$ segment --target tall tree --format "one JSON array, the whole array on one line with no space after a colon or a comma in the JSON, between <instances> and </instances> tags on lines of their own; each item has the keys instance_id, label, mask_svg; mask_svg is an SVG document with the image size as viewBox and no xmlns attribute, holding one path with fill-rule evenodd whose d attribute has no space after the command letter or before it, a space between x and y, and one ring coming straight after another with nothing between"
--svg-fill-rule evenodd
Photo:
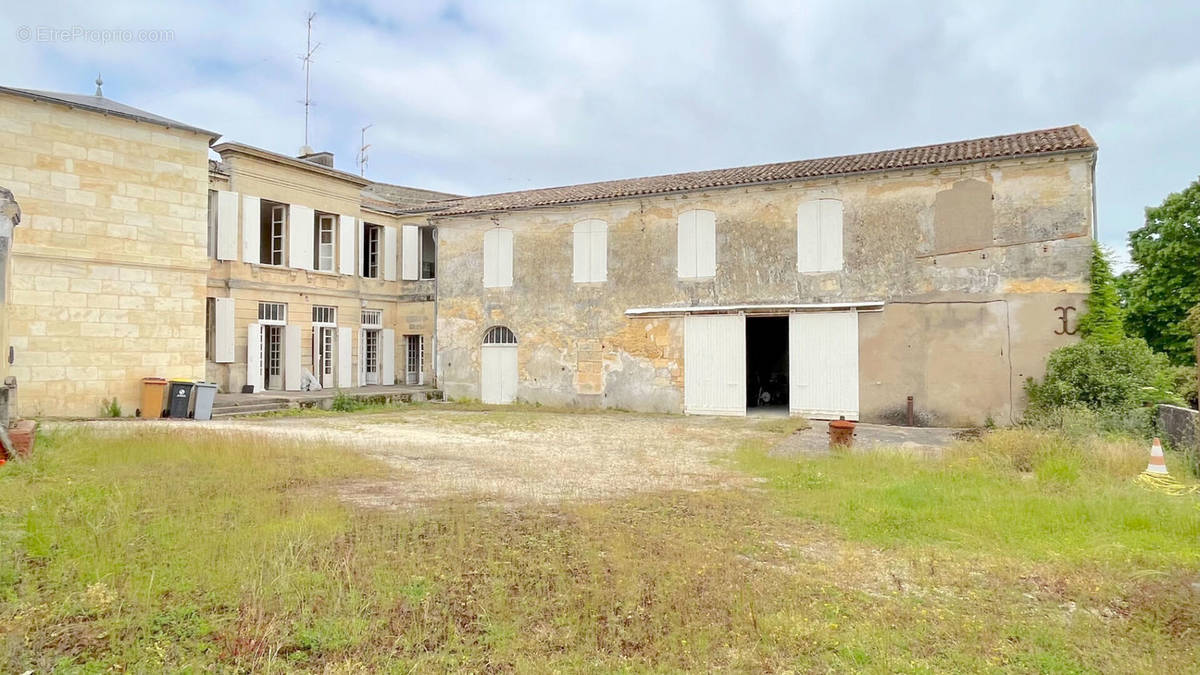
<instances>
[{"instance_id":1,"label":"tall tree","mask_svg":"<svg viewBox=\"0 0 1200 675\"><path fill-rule=\"evenodd\" d=\"M1125 337L1125 331L1116 280L1113 275L1108 254L1094 240L1090 268L1090 293L1087 301L1087 312L1080 318L1079 329L1083 337L1111 344L1118 342Z\"/></svg>"},{"instance_id":2,"label":"tall tree","mask_svg":"<svg viewBox=\"0 0 1200 675\"><path fill-rule=\"evenodd\" d=\"M1185 364L1194 362L1193 346L1195 338L1186 322L1188 311L1200 302L1200 181L1196 181L1180 192L1169 195L1160 206L1147 208L1145 225L1129 234L1131 258L1138 268L1129 276L1126 324L1131 333L1143 337L1153 348L1166 354L1174 363Z\"/></svg>"}]
</instances>

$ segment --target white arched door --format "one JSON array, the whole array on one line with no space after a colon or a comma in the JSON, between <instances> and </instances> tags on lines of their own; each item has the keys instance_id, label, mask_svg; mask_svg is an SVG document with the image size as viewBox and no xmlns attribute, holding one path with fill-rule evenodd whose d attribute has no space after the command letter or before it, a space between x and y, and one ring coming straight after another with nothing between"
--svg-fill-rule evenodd
<instances>
[{"instance_id":1,"label":"white arched door","mask_svg":"<svg viewBox=\"0 0 1200 675\"><path fill-rule=\"evenodd\" d=\"M481 351L481 398L484 403L495 404L509 404L515 400L517 385L517 340L512 331L503 326L492 326L485 335Z\"/></svg>"}]
</instances>

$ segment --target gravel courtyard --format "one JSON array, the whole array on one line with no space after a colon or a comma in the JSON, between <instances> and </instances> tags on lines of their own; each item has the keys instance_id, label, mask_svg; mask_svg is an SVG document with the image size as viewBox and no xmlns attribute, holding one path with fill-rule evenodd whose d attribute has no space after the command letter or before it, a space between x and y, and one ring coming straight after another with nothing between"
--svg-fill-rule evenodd
<instances>
[{"instance_id":1,"label":"gravel courtyard","mask_svg":"<svg viewBox=\"0 0 1200 675\"><path fill-rule=\"evenodd\" d=\"M456 497L506 504L608 499L638 492L743 485L749 479L724 467L718 458L733 451L745 440L764 437L766 425L788 424L784 419L690 417L612 412L561 413L532 410L492 410L470 411L433 407L417 407L377 413L344 415L338 414L214 421L201 423L158 421L98 422L89 424L116 429L167 427L185 433L212 433L291 438L314 446L314 450L349 448L379 459L397 470L388 478L345 485L342 496L353 503L374 508L401 508L441 498Z\"/></svg>"}]
</instances>

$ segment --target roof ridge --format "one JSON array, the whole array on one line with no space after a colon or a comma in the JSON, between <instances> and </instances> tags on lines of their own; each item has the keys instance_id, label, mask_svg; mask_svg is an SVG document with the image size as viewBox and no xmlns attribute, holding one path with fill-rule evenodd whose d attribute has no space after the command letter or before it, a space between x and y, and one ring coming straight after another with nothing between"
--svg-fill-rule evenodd
<instances>
[{"instance_id":1,"label":"roof ridge","mask_svg":"<svg viewBox=\"0 0 1200 675\"><path fill-rule=\"evenodd\" d=\"M440 215L454 215L576 203L702 189L900 169L920 168L985 160L1094 149L1098 147L1087 129L1078 124L1029 131L862 153L725 168L656 175L496 193L448 200Z\"/></svg>"}]
</instances>

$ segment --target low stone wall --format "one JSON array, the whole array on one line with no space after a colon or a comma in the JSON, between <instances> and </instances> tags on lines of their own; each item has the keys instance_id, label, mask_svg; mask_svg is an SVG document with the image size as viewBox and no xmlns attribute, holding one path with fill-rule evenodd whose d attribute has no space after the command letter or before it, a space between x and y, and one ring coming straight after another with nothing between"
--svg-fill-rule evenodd
<instances>
[{"instance_id":1,"label":"low stone wall","mask_svg":"<svg viewBox=\"0 0 1200 675\"><path fill-rule=\"evenodd\" d=\"M1157 410L1157 427L1164 440L1168 442L1171 448L1184 454L1191 464L1190 468L1193 474L1200 477L1200 448L1197 444L1197 424L1200 424L1200 412L1187 408L1170 405L1158 405Z\"/></svg>"},{"instance_id":2,"label":"low stone wall","mask_svg":"<svg viewBox=\"0 0 1200 675\"><path fill-rule=\"evenodd\" d=\"M1196 447L1196 427L1200 412L1177 406L1164 404L1157 407L1157 426L1162 437L1169 442L1172 448L1179 450Z\"/></svg>"}]
</instances>

